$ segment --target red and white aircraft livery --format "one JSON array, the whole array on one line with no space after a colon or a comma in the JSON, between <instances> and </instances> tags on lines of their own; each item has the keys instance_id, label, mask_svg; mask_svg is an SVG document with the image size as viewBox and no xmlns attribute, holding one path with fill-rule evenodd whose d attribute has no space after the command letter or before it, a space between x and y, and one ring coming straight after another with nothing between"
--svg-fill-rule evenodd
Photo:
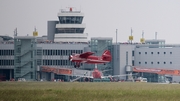
<instances>
[{"instance_id":1,"label":"red and white aircraft livery","mask_svg":"<svg viewBox=\"0 0 180 101\"><path fill-rule=\"evenodd\" d=\"M80 54L74 54L69 56L69 60L76 63L77 64L73 67L77 68L75 67L80 67L80 63L84 63L95 64L104 64L110 62L112 58L111 54L109 50L105 50L103 54L101 55L103 56L96 56L92 55L95 53L91 52L87 52Z\"/></svg>"}]
</instances>

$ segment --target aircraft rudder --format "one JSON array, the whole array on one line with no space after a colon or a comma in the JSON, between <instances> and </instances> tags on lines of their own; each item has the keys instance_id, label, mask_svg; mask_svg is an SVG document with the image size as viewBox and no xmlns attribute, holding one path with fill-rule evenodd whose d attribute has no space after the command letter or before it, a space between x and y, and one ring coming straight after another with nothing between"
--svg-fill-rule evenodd
<instances>
[{"instance_id":1,"label":"aircraft rudder","mask_svg":"<svg viewBox=\"0 0 180 101\"><path fill-rule=\"evenodd\" d=\"M103 60L111 61L112 56L111 55L110 51L109 50L105 50L103 54L102 55Z\"/></svg>"},{"instance_id":2,"label":"aircraft rudder","mask_svg":"<svg viewBox=\"0 0 180 101\"><path fill-rule=\"evenodd\" d=\"M110 55L111 57L111 54L109 50L105 50L103 54L104 55Z\"/></svg>"}]
</instances>

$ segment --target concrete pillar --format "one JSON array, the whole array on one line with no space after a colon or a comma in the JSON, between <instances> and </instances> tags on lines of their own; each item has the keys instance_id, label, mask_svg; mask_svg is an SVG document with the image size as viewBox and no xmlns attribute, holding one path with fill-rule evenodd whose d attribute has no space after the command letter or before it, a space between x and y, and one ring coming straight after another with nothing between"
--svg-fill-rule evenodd
<instances>
[{"instance_id":1,"label":"concrete pillar","mask_svg":"<svg viewBox=\"0 0 180 101\"><path fill-rule=\"evenodd\" d=\"M12 69L10 69L10 81L12 78Z\"/></svg>"},{"instance_id":2,"label":"concrete pillar","mask_svg":"<svg viewBox=\"0 0 180 101\"><path fill-rule=\"evenodd\" d=\"M66 81L70 81L70 77L66 75L65 74L65 79Z\"/></svg>"},{"instance_id":3,"label":"concrete pillar","mask_svg":"<svg viewBox=\"0 0 180 101\"><path fill-rule=\"evenodd\" d=\"M45 81L47 80L46 73L47 72L41 72L41 78L44 82Z\"/></svg>"},{"instance_id":4,"label":"concrete pillar","mask_svg":"<svg viewBox=\"0 0 180 101\"><path fill-rule=\"evenodd\" d=\"M40 72L37 72L37 79L39 82L41 78L40 77Z\"/></svg>"},{"instance_id":5,"label":"concrete pillar","mask_svg":"<svg viewBox=\"0 0 180 101\"><path fill-rule=\"evenodd\" d=\"M54 78L54 73L51 73L51 80L55 79Z\"/></svg>"}]
</instances>

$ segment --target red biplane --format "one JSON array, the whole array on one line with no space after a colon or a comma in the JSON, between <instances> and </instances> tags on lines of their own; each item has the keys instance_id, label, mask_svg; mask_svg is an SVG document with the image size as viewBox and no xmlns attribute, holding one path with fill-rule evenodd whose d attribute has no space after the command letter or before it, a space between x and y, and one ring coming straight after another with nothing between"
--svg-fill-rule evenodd
<instances>
[{"instance_id":1,"label":"red biplane","mask_svg":"<svg viewBox=\"0 0 180 101\"><path fill-rule=\"evenodd\" d=\"M103 56L96 56L92 55L95 53L91 52L87 52L80 54L73 54L69 56L69 60L76 63L74 66L76 69L76 67L80 67L80 63L84 63L95 64L104 64L110 62L112 58L111 54L109 50L105 50L103 54L101 55Z\"/></svg>"}]
</instances>

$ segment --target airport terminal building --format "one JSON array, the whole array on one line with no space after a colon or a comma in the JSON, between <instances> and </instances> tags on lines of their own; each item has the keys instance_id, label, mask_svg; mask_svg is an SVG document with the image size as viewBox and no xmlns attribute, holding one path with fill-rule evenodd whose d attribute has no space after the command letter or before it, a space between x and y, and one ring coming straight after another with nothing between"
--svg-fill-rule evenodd
<instances>
[{"instance_id":1,"label":"airport terminal building","mask_svg":"<svg viewBox=\"0 0 180 101\"><path fill-rule=\"evenodd\" d=\"M170 70L180 70L179 65L180 67L179 59L180 55L179 57L180 45L178 44L165 44L165 40L155 39L151 39L153 40L146 40L144 44L134 43L135 44L127 43L118 43L117 45L113 45L114 48L113 53L113 63L114 75L123 74L125 73L128 74L134 73L138 75L139 76L147 78L149 82L163 82L168 78L169 80L175 82L173 81L179 82L180 80L179 76L169 75L170 74L161 75L157 75L159 74L148 72L150 73L138 72L134 72L133 69L134 68L152 69L157 70L161 69ZM126 77L121 77L124 79L129 79Z\"/></svg>"},{"instance_id":2,"label":"airport terminal building","mask_svg":"<svg viewBox=\"0 0 180 101\"><path fill-rule=\"evenodd\" d=\"M14 39L4 36L0 36L0 80L9 80L13 79L18 80L18 78L24 78L29 81L42 80L50 81L53 79L60 79L66 81L70 81L73 77L73 75L83 75L86 71L94 69L94 65L85 64L81 64L79 69L74 68L74 63L70 62L68 58L73 53L81 53L89 51L93 52L99 56L107 49L111 51L112 57L112 61L105 65L98 65L98 69L102 71L106 76L111 75L137 74L135 77L123 76L119 77L118 79L130 80L138 76L144 77L148 79L148 82L164 82L166 78L173 81L179 82L180 80L179 76L167 75L161 75L154 73L133 72L134 67L159 69L180 70L180 61L179 63L180 53L179 55L180 48L180 44L174 45L165 44L165 40L161 40L157 39L147 40L143 43L128 43L130 42L120 43L122 42L113 43L113 39L108 37L92 37L91 40L86 39L88 34L84 33L85 28L85 24L82 24L84 14L79 11L74 11L70 8L69 10L61 10L58 14L59 21L48 21L48 32L47 36L40 37L34 36L14 36Z\"/></svg>"},{"instance_id":3,"label":"airport terminal building","mask_svg":"<svg viewBox=\"0 0 180 101\"><path fill-rule=\"evenodd\" d=\"M65 82L69 80L68 76L55 73L51 71L46 71L42 72L40 68L44 66L46 67L64 69L69 69L74 70L74 63L70 62L68 59L69 54L76 53L80 53L88 51L93 51L90 42L89 44L81 43L74 44L68 43L60 43L44 41L42 42L38 42L36 37L30 36L16 36L13 41L1 41L0 48L0 71L1 79L4 77L5 80L9 80L13 78L25 78L28 80L38 80L43 79L48 81L54 78L59 79L65 79ZM113 58L109 65L104 66L98 65L98 69L103 70L109 70L105 75L118 75L129 74L134 73L131 67L153 68L158 69L162 69L179 70L179 55L180 45L156 44L142 44L120 43L112 43L112 45L108 45L105 49L110 49ZM164 74L163 76L157 74L149 73L138 73L138 75L148 78L148 82L160 82L164 81ZM94 67L93 65L81 64L80 70L92 70ZM167 77L174 81L179 81L179 76L165 75ZM100 40L107 40L107 38L92 38L93 41L95 39ZM153 41L161 42L163 40L150 40ZM125 77L120 77L120 79L129 79ZM94 48L97 49L94 52L98 51L98 48ZM83 75L84 71L82 71Z\"/></svg>"}]
</instances>

